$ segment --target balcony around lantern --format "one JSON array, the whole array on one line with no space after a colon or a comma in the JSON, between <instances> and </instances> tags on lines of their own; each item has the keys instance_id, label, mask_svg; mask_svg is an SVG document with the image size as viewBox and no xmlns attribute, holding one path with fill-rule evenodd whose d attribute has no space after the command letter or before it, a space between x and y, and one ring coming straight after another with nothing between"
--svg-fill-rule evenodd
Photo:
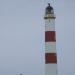
<instances>
[{"instance_id":1,"label":"balcony around lantern","mask_svg":"<svg viewBox=\"0 0 75 75\"><path fill-rule=\"evenodd\" d=\"M52 14L45 14L44 20L45 19L55 19L56 18L54 13Z\"/></svg>"}]
</instances>

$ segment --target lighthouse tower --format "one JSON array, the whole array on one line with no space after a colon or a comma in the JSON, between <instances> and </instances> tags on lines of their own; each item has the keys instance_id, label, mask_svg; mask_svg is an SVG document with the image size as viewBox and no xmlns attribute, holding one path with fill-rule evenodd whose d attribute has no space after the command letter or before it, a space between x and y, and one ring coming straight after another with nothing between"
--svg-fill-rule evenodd
<instances>
[{"instance_id":1,"label":"lighthouse tower","mask_svg":"<svg viewBox=\"0 0 75 75\"><path fill-rule=\"evenodd\" d=\"M56 47L56 41L55 28L55 18L56 18L54 14L54 11L52 6L50 6L50 3L49 3L45 10L45 18L44 16L45 22L45 75L57 75L57 60Z\"/></svg>"}]
</instances>

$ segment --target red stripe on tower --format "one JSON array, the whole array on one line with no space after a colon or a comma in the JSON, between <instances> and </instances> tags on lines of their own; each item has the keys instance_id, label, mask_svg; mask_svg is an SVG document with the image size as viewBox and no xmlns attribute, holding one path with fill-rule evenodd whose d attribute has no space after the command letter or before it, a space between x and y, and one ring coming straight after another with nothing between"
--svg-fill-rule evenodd
<instances>
[{"instance_id":1,"label":"red stripe on tower","mask_svg":"<svg viewBox=\"0 0 75 75\"><path fill-rule=\"evenodd\" d=\"M56 40L55 35L55 31L45 31L45 42L55 42Z\"/></svg>"},{"instance_id":2,"label":"red stripe on tower","mask_svg":"<svg viewBox=\"0 0 75 75\"><path fill-rule=\"evenodd\" d=\"M45 53L45 61L46 65L48 63L57 63L57 60L56 53Z\"/></svg>"}]
</instances>

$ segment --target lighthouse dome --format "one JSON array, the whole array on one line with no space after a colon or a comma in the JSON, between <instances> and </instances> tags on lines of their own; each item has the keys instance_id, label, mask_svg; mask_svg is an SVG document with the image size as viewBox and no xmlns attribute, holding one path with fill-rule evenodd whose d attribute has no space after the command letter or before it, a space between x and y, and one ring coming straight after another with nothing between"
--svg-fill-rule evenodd
<instances>
[{"instance_id":1,"label":"lighthouse dome","mask_svg":"<svg viewBox=\"0 0 75 75\"><path fill-rule=\"evenodd\" d=\"M51 7L49 2L48 5L46 8L46 14L54 14L54 11L52 5Z\"/></svg>"}]
</instances>

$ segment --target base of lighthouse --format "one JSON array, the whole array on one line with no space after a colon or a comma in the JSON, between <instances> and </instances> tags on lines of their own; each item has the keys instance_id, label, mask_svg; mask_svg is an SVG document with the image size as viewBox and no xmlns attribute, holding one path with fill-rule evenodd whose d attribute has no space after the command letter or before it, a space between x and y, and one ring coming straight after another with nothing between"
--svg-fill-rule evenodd
<instances>
[{"instance_id":1,"label":"base of lighthouse","mask_svg":"<svg viewBox=\"0 0 75 75\"><path fill-rule=\"evenodd\" d=\"M57 75L57 64L45 64L45 75Z\"/></svg>"}]
</instances>

